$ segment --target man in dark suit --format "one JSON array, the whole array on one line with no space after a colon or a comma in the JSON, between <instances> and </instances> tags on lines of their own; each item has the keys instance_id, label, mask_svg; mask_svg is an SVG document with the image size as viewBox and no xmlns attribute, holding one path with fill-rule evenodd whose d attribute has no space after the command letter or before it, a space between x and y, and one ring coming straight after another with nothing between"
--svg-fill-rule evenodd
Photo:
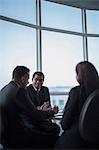
<instances>
[{"instance_id":1,"label":"man in dark suit","mask_svg":"<svg viewBox=\"0 0 99 150\"><path fill-rule=\"evenodd\" d=\"M48 134L40 130L39 127L40 122L51 117L51 116L55 116L53 115L58 112L57 106L52 109L52 111L46 111L38 110L29 98L26 88L27 83L28 85L29 74L29 70L27 67L23 66L17 66L13 71L12 80L10 83L0 90L0 114L2 121L3 127L1 135L1 140L3 145L8 148L49 148L53 147L55 142L58 137L58 135L55 135L51 133Z\"/></svg>"},{"instance_id":2,"label":"man in dark suit","mask_svg":"<svg viewBox=\"0 0 99 150\"><path fill-rule=\"evenodd\" d=\"M34 72L32 79L32 84L30 84L27 88L28 93L31 100L37 108L39 110L48 111L52 111L50 99L49 89L45 86L43 86L44 78L44 74L42 72L38 71L36 72ZM45 132L49 133L47 132L52 133L50 132L57 134L59 134L60 130L60 128L56 123L52 123L51 119L44 119L46 120L42 121L40 126L42 130L43 129ZM51 128L50 126L51 124Z\"/></svg>"},{"instance_id":3,"label":"man in dark suit","mask_svg":"<svg viewBox=\"0 0 99 150\"><path fill-rule=\"evenodd\" d=\"M50 104L50 98L49 89L45 86L43 86L44 78L44 74L42 72L38 71L34 73L32 79L32 84L30 84L27 88L30 98L33 102L35 105L35 106L39 108L40 106L43 107L46 105L48 107L52 106Z\"/></svg>"}]
</instances>

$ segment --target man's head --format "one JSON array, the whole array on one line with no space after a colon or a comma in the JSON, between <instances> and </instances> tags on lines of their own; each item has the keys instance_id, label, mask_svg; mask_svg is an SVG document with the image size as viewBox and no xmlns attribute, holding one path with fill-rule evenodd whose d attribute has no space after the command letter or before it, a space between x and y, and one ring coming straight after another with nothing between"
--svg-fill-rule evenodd
<instances>
[{"instance_id":1,"label":"man's head","mask_svg":"<svg viewBox=\"0 0 99 150\"><path fill-rule=\"evenodd\" d=\"M44 74L43 73L38 71L39 72L36 72L33 74L32 81L33 86L38 89L41 88L42 85L44 81Z\"/></svg>"},{"instance_id":2,"label":"man's head","mask_svg":"<svg viewBox=\"0 0 99 150\"><path fill-rule=\"evenodd\" d=\"M13 70L12 79L16 82L22 87L26 87L26 86L28 83L29 77L29 73L30 71L27 67L23 66L18 66Z\"/></svg>"}]
</instances>

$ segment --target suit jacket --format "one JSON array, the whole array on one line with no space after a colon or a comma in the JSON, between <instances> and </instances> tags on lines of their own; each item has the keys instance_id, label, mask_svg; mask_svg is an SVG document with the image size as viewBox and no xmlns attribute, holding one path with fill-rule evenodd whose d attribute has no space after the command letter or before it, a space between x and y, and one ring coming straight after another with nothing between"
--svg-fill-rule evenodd
<instances>
[{"instance_id":1,"label":"suit jacket","mask_svg":"<svg viewBox=\"0 0 99 150\"><path fill-rule=\"evenodd\" d=\"M66 105L65 108L62 121L61 122L62 129L64 130L64 131L60 137L58 142L56 144L56 149L71 149L82 148L82 147L84 144L84 142L80 135L79 130L79 117L81 109L85 100L84 98L82 102L80 99L80 86L75 86L77 87L72 88L69 93L69 97Z\"/></svg>"},{"instance_id":2,"label":"suit jacket","mask_svg":"<svg viewBox=\"0 0 99 150\"><path fill-rule=\"evenodd\" d=\"M18 87L18 85L13 81L10 82L10 83L3 88L0 92L0 115L2 119L3 125L3 135L5 138L5 139L9 140L9 139L13 140L13 137L16 138L23 134L24 137L25 133L26 132L28 131L28 128L30 132L31 131L34 129L38 129L37 125L38 123L39 122L44 120L54 115L54 112L52 111L45 111L37 110L35 106L31 101L27 93L26 89Z\"/></svg>"},{"instance_id":3,"label":"suit jacket","mask_svg":"<svg viewBox=\"0 0 99 150\"><path fill-rule=\"evenodd\" d=\"M31 83L27 88L30 98L33 102L35 106L40 106L45 102L49 101L50 103L50 98L49 89L47 87L43 86L41 88L38 94L37 93L37 92L32 85Z\"/></svg>"},{"instance_id":4,"label":"suit jacket","mask_svg":"<svg viewBox=\"0 0 99 150\"><path fill-rule=\"evenodd\" d=\"M41 88L38 94L37 92L32 85L31 83L27 88L27 89L29 96L30 100L31 98L31 102L33 102L33 103L36 107L39 106L40 106L45 102L49 101L50 103L50 99L49 90L47 87L43 86ZM51 133L55 135L58 135L60 131L60 128L58 124L57 126L57 124L52 122L51 119L46 119L42 121L41 121L38 126L39 126L39 129L44 131L48 133ZM51 111L51 109L48 110Z\"/></svg>"},{"instance_id":5,"label":"suit jacket","mask_svg":"<svg viewBox=\"0 0 99 150\"><path fill-rule=\"evenodd\" d=\"M69 93L69 97L66 105L64 109L63 119L61 123L63 130L65 130L70 129L73 124L73 122L74 124L76 120L76 123L79 118L80 111L79 108L80 103L79 105L80 101L79 98L80 90L80 86L78 86L73 88L72 88Z\"/></svg>"}]
</instances>

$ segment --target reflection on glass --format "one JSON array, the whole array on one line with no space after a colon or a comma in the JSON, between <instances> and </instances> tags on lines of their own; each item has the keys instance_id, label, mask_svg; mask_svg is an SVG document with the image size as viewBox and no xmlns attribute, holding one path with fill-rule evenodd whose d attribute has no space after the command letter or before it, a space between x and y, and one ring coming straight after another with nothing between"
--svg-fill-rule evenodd
<instances>
[{"instance_id":1,"label":"reflection on glass","mask_svg":"<svg viewBox=\"0 0 99 150\"><path fill-rule=\"evenodd\" d=\"M31 23L35 24L36 22L36 10L35 6L36 8L35 0L2 0L0 1L1 9L1 13L0 15L6 16L12 18L16 19L30 23Z\"/></svg>"},{"instance_id":2,"label":"reflection on glass","mask_svg":"<svg viewBox=\"0 0 99 150\"><path fill-rule=\"evenodd\" d=\"M88 39L88 47L89 61L90 61L94 64L98 71L99 73L99 36L98 38L94 38L93 36L93 38L91 37L89 38Z\"/></svg>"},{"instance_id":3,"label":"reflection on glass","mask_svg":"<svg viewBox=\"0 0 99 150\"><path fill-rule=\"evenodd\" d=\"M64 34L60 33L50 32L45 31L43 32L42 33L42 62L43 71L45 75L45 84L47 84L49 86L73 86L77 84L75 77L75 67L78 62L83 60L83 50L82 41L82 37L73 35Z\"/></svg>"},{"instance_id":4,"label":"reflection on glass","mask_svg":"<svg viewBox=\"0 0 99 150\"><path fill-rule=\"evenodd\" d=\"M4 21L1 22L0 31L1 35L0 48L0 60L2 65L0 65L0 84L0 88L10 81L11 79L12 74L12 70L18 65L24 65L30 68L32 74L35 70L35 68L36 62L35 64L36 54L36 49L35 42L36 44L35 37L35 31L33 29L18 25L10 23L8 23Z\"/></svg>"},{"instance_id":5,"label":"reflection on glass","mask_svg":"<svg viewBox=\"0 0 99 150\"><path fill-rule=\"evenodd\" d=\"M59 107L59 112L62 112L63 111L66 104L67 103L68 95L62 95L58 96L60 95L56 95L54 96L50 96L51 98L51 106L53 107L55 105Z\"/></svg>"},{"instance_id":6,"label":"reflection on glass","mask_svg":"<svg viewBox=\"0 0 99 150\"><path fill-rule=\"evenodd\" d=\"M87 29L88 33L99 34L99 11L97 11L87 10Z\"/></svg>"},{"instance_id":7,"label":"reflection on glass","mask_svg":"<svg viewBox=\"0 0 99 150\"><path fill-rule=\"evenodd\" d=\"M50 2L42 1L42 25L45 26L55 28L64 29L73 31L82 32L81 14L81 10L79 8L75 8L63 5Z\"/></svg>"}]
</instances>

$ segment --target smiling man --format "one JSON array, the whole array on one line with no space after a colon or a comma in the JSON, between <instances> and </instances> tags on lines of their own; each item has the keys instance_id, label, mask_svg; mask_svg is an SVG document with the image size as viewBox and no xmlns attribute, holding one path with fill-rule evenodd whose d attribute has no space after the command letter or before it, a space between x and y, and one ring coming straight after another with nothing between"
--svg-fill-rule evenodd
<instances>
[{"instance_id":1,"label":"smiling man","mask_svg":"<svg viewBox=\"0 0 99 150\"><path fill-rule=\"evenodd\" d=\"M45 86L43 86L44 78L44 74L41 72L35 72L33 75L32 80L32 84L30 84L27 88L31 101L32 100L35 105L35 106L39 108L41 105L41 108L45 107L50 108L51 106L50 102L50 98L49 89Z\"/></svg>"}]
</instances>

